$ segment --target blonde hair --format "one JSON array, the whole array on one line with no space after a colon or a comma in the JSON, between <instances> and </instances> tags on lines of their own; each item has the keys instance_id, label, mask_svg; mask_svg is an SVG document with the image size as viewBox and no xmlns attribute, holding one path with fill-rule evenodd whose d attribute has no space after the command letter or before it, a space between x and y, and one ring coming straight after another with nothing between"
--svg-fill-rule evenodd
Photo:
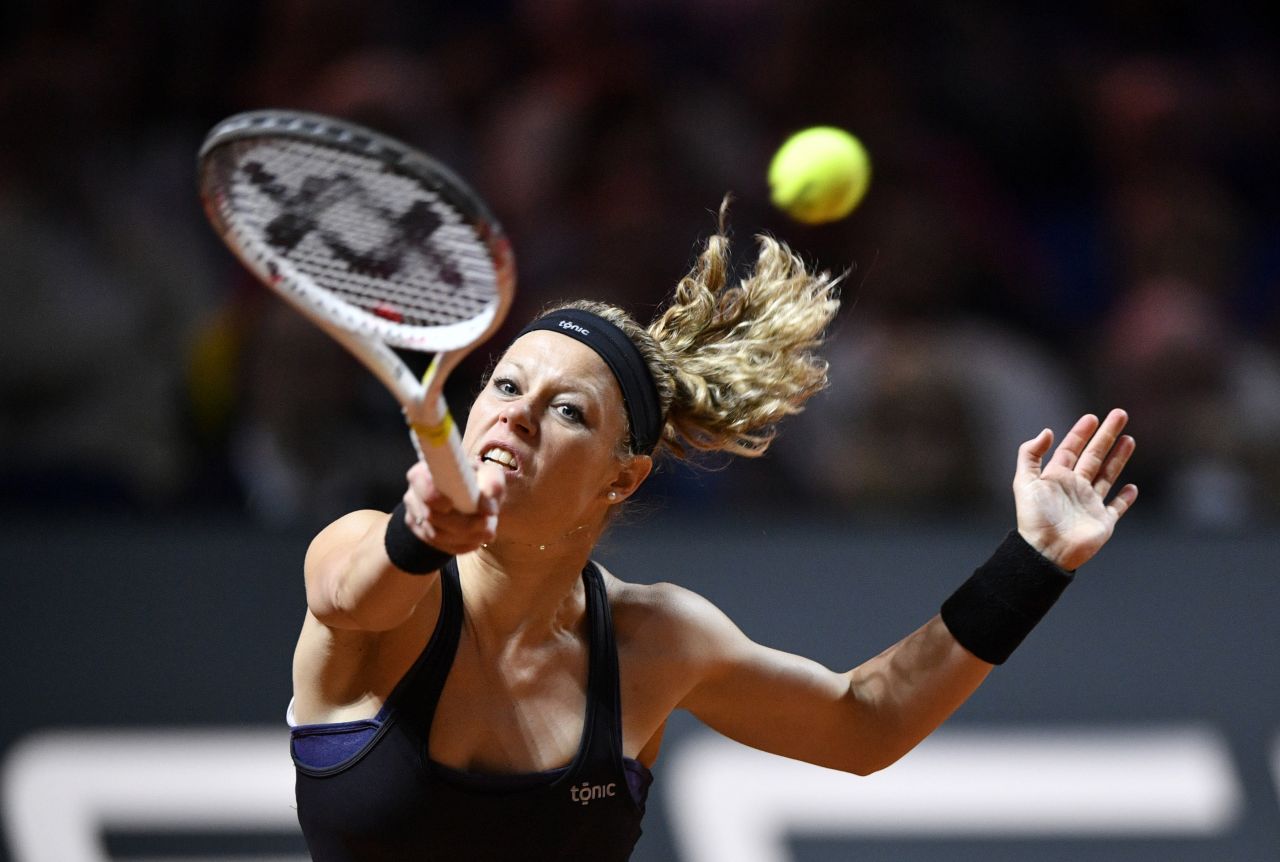
<instances>
[{"instance_id":1,"label":"blonde hair","mask_svg":"<svg viewBox=\"0 0 1280 862\"><path fill-rule=\"evenodd\" d=\"M720 211L719 231L708 239L691 271L680 281L662 313L646 328L617 306L593 301L576 301L551 307L546 313L571 307L595 313L619 327L639 349L655 381L665 422L659 446L678 458L689 457L689 450L720 451L750 457L762 456L775 436L777 422L802 410L806 400L827 386L827 362L816 353L839 306L838 279L825 272L812 272L785 244L765 235L757 236L758 256L750 274L731 284L730 244L725 229L727 198Z\"/></svg>"}]
</instances>

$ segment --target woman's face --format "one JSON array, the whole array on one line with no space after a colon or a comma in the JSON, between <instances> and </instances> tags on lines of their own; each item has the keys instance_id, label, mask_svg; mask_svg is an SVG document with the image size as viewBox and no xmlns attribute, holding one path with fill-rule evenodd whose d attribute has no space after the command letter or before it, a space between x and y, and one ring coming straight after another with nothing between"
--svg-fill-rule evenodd
<instances>
[{"instance_id":1,"label":"woman's face","mask_svg":"<svg viewBox=\"0 0 1280 862\"><path fill-rule=\"evenodd\" d=\"M633 477L636 461L644 461L647 475L648 460L620 455L627 426L619 387L602 359L586 345L551 331L533 331L515 341L494 368L486 386L471 408L462 446L476 468L505 470L507 490L498 532L519 540L542 541L602 518L609 505L628 495L645 476ZM617 491L617 499L608 499L610 490Z\"/></svg>"}]
</instances>

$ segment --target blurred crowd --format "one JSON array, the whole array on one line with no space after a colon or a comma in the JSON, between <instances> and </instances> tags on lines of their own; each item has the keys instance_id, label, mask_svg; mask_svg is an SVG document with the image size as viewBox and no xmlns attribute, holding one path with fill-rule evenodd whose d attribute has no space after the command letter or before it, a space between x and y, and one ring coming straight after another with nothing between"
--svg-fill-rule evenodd
<instances>
[{"instance_id":1,"label":"blurred crowd","mask_svg":"<svg viewBox=\"0 0 1280 862\"><path fill-rule=\"evenodd\" d=\"M1280 282L1280 50L1274 31L1240 7L1202 2L1075 4L1054 10L1023 4L824 0L232 0L214 5L186 0L29 1L5 6L0 58L0 501L6 510L246 513L266 525L313 525L356 506L393 506L413 453L393 400L355 362L250 279L205 224L195 190L195 153L206 130L228 113L267 106L308 109L363 122L428 150L473 182L512 236L519 267L518 301L496 347L548 301L583 296L617 302L646 320L690 265L726 192L737 256L749 266L757 232L778 235L814 265L845 272L844 305L830 343L832 387L786 426L767 457L744 464L663 467L651 493L665 505L862 518L1007 513L1015 447L1047 425L1062 433L1080 411L1127 407L1140 448L1130 468L1146 514L1197 530L1238 530L1280 523ZM843 125L864 140L874 163L870 194L849 219L806 228L770 209L764 178L770 154L790 131L813 124ZM454 411L462 414L489 357L483 348L455 376Z\"/></svg>"}]
</instances>

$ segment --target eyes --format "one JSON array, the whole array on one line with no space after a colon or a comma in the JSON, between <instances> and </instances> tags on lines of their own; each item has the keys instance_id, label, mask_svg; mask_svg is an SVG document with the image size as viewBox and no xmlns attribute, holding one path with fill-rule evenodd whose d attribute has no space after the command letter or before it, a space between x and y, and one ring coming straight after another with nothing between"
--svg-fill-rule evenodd
<instances>
[{"instance_id":1,"label":"eyes","mask_svg":"<svg viewBox=\"0 0 1280 862\"><path fill-rule=\"evenodd\" d=\"M563 403L555 405L554 409L567 419L575 424L581 424L585 421L582 412L577 406L569 403Z\"/></svg>"},{"instance_id":2,"label":"eyes","mask_svg":"<svg viewBox=\"0 0 1280 862\"><path fill-rule=\"evenodd\" d=\"M551 405L551 410L568 422L577 425L585 425L585 415L583 410L578 404L564 396L560 396L555 399ZM494 377L491 381L491 387L499 393L499 397L506 398L512 398L520 395L520 390L518 386L512 379L503 377Z\"/></svg>"}]
</instances>

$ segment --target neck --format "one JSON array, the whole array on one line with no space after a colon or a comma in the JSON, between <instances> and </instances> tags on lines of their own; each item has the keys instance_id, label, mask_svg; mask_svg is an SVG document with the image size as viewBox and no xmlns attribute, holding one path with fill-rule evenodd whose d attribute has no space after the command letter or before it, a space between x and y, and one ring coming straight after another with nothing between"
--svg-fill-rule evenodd
<instances>
[{"instance_id":1,"label":"neck","mask_svg":"<svg viewBox=\"0 0 1280 862\"><path fill-rule=\"evenodd\" d=\"M581 575L602 528L591 529L585 525L554 541L536 544L497 539L459 558L459 571L464 583L469 620L501 638L544 636L559 628L574 625L583 605L579 586Z\"/></svg>"}]
</instances>

